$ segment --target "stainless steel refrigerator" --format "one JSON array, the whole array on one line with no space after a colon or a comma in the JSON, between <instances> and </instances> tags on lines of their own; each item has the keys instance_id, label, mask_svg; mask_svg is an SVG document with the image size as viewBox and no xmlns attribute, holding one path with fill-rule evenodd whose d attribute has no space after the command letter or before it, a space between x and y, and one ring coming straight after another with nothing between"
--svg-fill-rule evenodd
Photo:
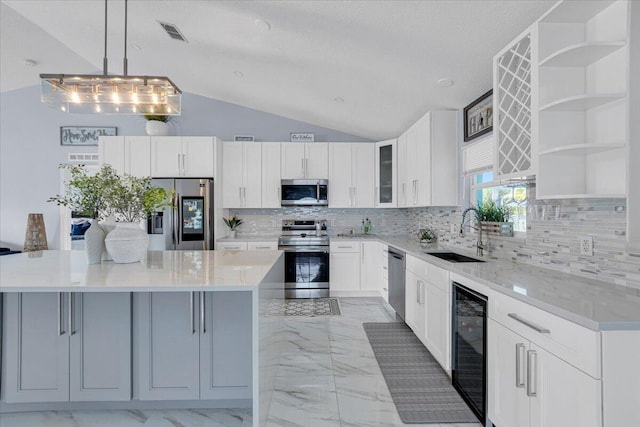
<instances>
[{"instance_id":1,"label":"stainless steel refrigerator","mask_svg":"<svg viewBox=\"0 0 640 427\"><path fill-rule=\"evenodd\" d=\"M152 180L152 185L162 187L175 193L172 202L174 209L167 208L163 211L156 212L148 219L147 230L150 239L149 250L212 250L214 246L214 231L213 180L209 178L159 178Z\"/></svg>"}]
</instances>

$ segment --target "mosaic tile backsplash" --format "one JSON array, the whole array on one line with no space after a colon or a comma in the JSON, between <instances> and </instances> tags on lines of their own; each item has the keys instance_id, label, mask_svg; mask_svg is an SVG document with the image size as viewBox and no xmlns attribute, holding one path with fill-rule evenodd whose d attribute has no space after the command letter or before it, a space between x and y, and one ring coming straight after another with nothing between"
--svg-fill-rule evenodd
<instances>
[{"instance_id":1,"label":"mosaic tile backsplash","mask_svg":"<svg viewBox=\"0 0 640 427\"><path fill-rule=\"evenodd\" d=\"M526 237L497 237L483 238L489 247L485 252L486 256L517 261L611 282L616 284L640 289L640 254L626 253L626 199L580 199L576 200L533 201L528 208ZM396 235L407 234L417 239L418 229L428 227L435 230L441 243L475 251L476 235L468 232L464 237L450 231L450 225L454 224L457 231L461 218L461 212L459 207L439 207L400 209L348 209L304 208L300 207L280 209L241 209L231 210L231 214L237 214L246 220L238 232L238 237L256 235L279 235L282 218L309 219L323 218L329 220L330 234L347 233L352 229L359 234L361 221L367 218L373 223L373 233L381 235ZM579 236L594 236L594 256L582 256L579 252Z\"/></svg>"}]
</instances>

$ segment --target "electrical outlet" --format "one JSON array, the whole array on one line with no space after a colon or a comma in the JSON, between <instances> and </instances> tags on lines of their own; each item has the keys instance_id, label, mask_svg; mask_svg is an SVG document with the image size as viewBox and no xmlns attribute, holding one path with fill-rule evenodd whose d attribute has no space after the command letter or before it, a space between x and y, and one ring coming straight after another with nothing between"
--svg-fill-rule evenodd
<instances>
[{"instance_id":1,"label":"electrical outlet","mask_svg":"<svg viewBox=\"0 0 640 427\"><path fill-rule=\"evenodd\" d=\"M594 254L594 241L593 236L584 236L580 238L580 255L589 256L593 256Z\"/></svg>"}]
</instances>

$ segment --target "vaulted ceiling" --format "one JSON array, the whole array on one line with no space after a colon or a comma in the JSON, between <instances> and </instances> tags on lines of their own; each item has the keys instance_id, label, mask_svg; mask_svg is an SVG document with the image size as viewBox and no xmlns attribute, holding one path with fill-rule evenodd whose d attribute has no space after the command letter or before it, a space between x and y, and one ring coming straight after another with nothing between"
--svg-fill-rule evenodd
<instances>
[{"instance_id":1,"label":"vaulted ceiling","mask_svg":"<svg viewBox=\"0 0 640 427\"><path fill-rule=\"evenodd\" d=\"M129 74L167 75L184 91L209 97L376 140L397 136L428 110L461 108L492 86L492 57L556 2L547 0L351 1L265 1L129 0L128 44ZM104 2L100 0L1 0L0 92L39 84L38 73L100 73L104 54ZM109 0L108 58L110 72L121 74L124 40L124 0ZM157 21L175 24L187 39L187 43L171 39ZM455 82L451 87L439 87L436 82L444 77ZM36 66L24 65L27 58L36 61Z\"/></svg>"}]
</instances>

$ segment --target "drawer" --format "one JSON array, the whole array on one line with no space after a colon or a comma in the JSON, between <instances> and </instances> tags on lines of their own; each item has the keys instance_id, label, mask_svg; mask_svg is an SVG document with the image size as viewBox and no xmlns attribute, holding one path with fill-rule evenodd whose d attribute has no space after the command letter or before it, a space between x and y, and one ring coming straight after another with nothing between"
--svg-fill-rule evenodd
<instances>
[{"instance_id":1,"label":"drawer","mask_svg":"<svg viewBox=\"0 0 640 427\"><path fill-rule=\"evenodd\" d=\"M361 248L361 241L335 241L330 243L330 252L333 253L345 252L351 253L355 252L360 254Z\"/></svg>"},{"instance_id":2,"label":"drawer","mask_svg":"<svg viewBox=\"0 0 640 427\"><path fill-rule=\"evenodd\" d=\"M246 251L247 249L247 244L246 240L241 242L218 242L217 245L217 249L220 250L237 250Z\"/></svg>"},{"instance_id":3,"label":"drawer","mask_svg":"<svg viewBox=\"0 0 640 427\"><path fill-rule=\"evenodd\" d=\"M568 363L597 379L601 379L601 338L600 333L586 328L523 302L500 293L493 292L489 299L489 316L496 321L541 347ZM535 328L545 329L549 332L539 332Z\"/></svg>"},{"instance_id":4,"label":"drawer","mask_svg":"<svg viewBox=\"0 0 640 427\"><path fill-rule=\"evenodd\" d=\"M247 242L247 246L248 250L276 250L278 249L278 245L277 241L263 241L259 242L255 241Z\"/></svg>"}]
</instances>

